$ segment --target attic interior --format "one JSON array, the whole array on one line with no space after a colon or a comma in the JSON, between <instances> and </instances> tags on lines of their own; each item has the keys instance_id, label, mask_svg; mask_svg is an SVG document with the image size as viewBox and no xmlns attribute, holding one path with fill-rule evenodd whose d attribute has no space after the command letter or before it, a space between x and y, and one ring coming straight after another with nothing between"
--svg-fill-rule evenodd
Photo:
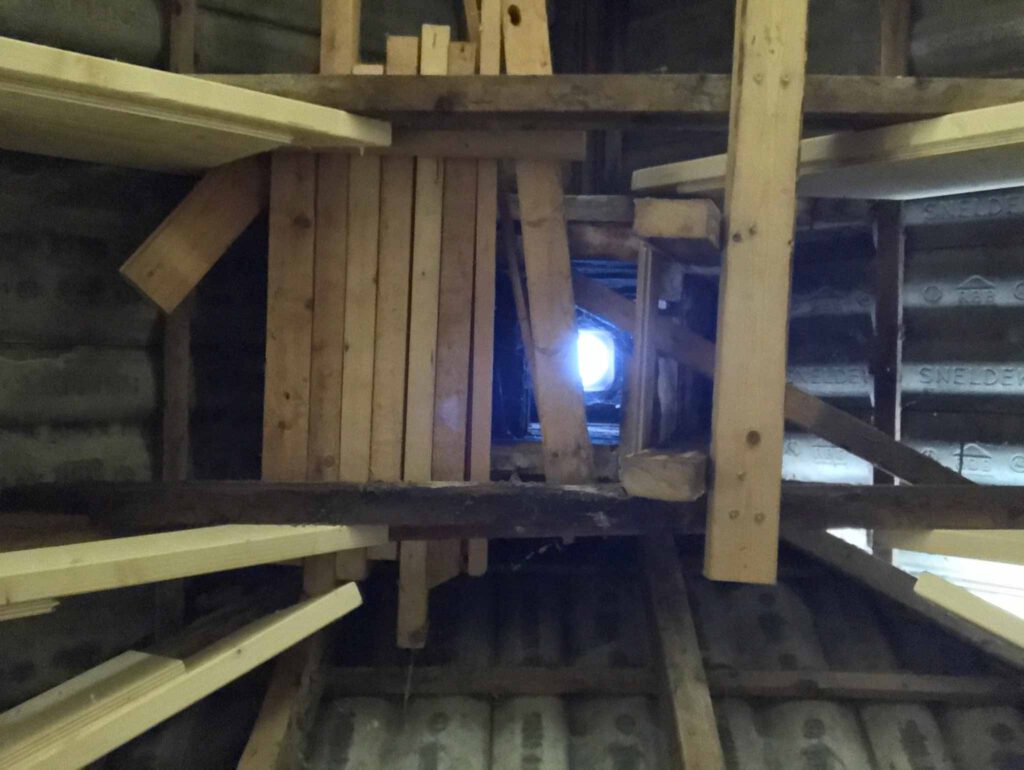
<instances>
[{"instance_id":1,"label":"attic interior","mask_svg":"<svg viewBox=\"0 0 1024 770\"><path fill-rule=\"evenodd\" d=\"M0 613L0 768L423 770L1021 770L1024 766L1024 92L1024 0L399 0L382 4L356 0L0 0Z\"/></svg>"}]
</instances>

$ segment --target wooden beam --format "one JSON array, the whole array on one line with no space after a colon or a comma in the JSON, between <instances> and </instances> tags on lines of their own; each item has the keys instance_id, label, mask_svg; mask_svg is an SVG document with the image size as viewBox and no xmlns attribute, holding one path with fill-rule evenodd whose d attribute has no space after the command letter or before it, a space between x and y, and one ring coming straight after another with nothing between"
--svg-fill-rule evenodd
<instances>
[{"instance_id":1,"label":"wooden beam","mask_svg":"<svg viewBox=\"0 0 1024 770\"><path fill-rule=\"evenodd\" d=\"M783 536L788 543L833 567L838 571L864 584L904 607L928 619L946 631L1017 668L1024 668L1024 647L1000 637L917 594L913 577L859 549L826 533L801 531L787 525ZM913 487L879 487L883 490L909 490ZM983 488L964 486L965 490L975 490ZM949 488L959 492L959 487Z\"/></svg>"},{"instance_id":2,"label":"wooden beam","mask_svg":"<svg viewBox=\"0 0 1024 770\"><path fill-rule=\"evenodd\" d=\"M712 200L679 200L648 198L635 199L635 213L632 230L640 237L651 240L654 246L685 259L690 253L719 253L721 246L722 215L717 205Z\"/></svg>"},{"instance_id":3,"label":"wooden beam","mask_svg":"<svg viewBox=\"0 0 1024 770\"><path fill-rule=\"evenodd\" d=\"M59 605L58 601L50 599L41 599L25 602L20 602L0 606L0 622L15 620L52 613Z\"/></svg>"},{"instance_id":4,"label":"wooden beam","mask_svg":"<svg viewBox=\"0 0 1024 770\"><path fill-rule=\"evenodd\" d=\"M478 165L473 320L471 397L470 414L469 481L488 482L491 478L495 312L497 269L497 244L499 169L496 161L481 160ZM479 40L479 71L483 74L500 74L501 60L501 0L482 0ZM487 570L489 550L487 540L475 539L466 543L467 574L481 577ZM476 0L468 0L475 6Z\"/></svg>"},{"instance_id":5,"label":"wooden beam","mask_svg":"<svg viewBox=\"0 0 1024 770\"><path fill-rule=\"evenodd\" d=\"M362 527L356 528L323 526L283 527L252 525L229 525L27 550L0 554L0 603L9 604L67 596L144 584L334 552L372 545L382 545L388 541L387 529L382 527Z\"/></svg>"},{"instance_id":6,"label":"wooden beam","mask_svg":"<svg viewBox=\"0 0 1024 770\"><path fill-rule=\"evenodd\" d=\"M780 4L767 0L751 0L737 4L725 214L727 237L719 302L718 336L714 388L711 455L715 470L710 495L705 571L710 579L772 584L776 578L786 373L790 266L796 203L795 188L806 57L807 1L801 0Z\"/></svg>"},{"instance_id":7,"label":"wooden beam","mask_svg":"<svg viewBox=\"0 0 1024 770\"><path fill-rule=\"evenodd\" d=\"M85 766L248 672L358 607L362 602L356 585L346 585L320 598L309 600L256 621L182 661L172 661L169 665L184 664L184 671L179 671L166 681L140 688L140 680L153 674L148 668L122 682L103 681L110 693L109 699L122 701L119 706L74 723L73 729L63 732L58 739L47 741L29 759L27 766L71 767ZM71 705L61 692L39 696L47 700L39 717L43 724L52 724L50 717ZM133 697L124 697L127 689L142 690ZM76 684L70 690L71 695L81 693L83 688ZM29 710L32 717L37 713L35 708ZM5 741L0 743L6 749L9 744Z\"/></svg>"},{"instance_id":8,"label":"wooden beam","mask_svg":"<svg viewBox=\"0 0 1024 770\"><path fill-rule=\"evenodd\" d=\"M389 145L390 125L317 106L181 75L5 38L0 40L0 94L0 148L133 167L179 172L207 169L270 150L288 146L325 147Z\"/></svg>"},{"instance_id":9,"label":"wooden beam","mask_svg":"<svg viewBox=\"0 0 1024 770\"><path fill-rule=\"evenodd\" d=\"M331 694L349 697L403 696L409 693L418 696L517 697L558 697L588 695L657 695L663 688L661 678L650 668L538 667L510 667L474 668L451 666L416 666L411 672L406 668L333 667L324 670L325 688ZM925 675L897 672L793 671L709 671L707 677L712 697L760 698L777 700L808 699L857 701L949 703L959 705L1013 705L1019 703L1024 695L1019 684L1004 677Z\"/></svg>"},{"instance_id":10,"label":"wooden beam","mask_svg":"<svg viewBox=\"0 0 1024 770\"><path fill-rule=\"evenodd\" d=\"M874 534L879 544L888 549L898 548L904 550L1013 564L1024 565L1024 533L1013 531L998 530L967 532L959 532L950 530L908 531L880 530Z\"/></svg>"},{"instance_id":11,"label":"wooden beam","mask_svg":"<svg viewBox=\"0 0 1024 770\"><path fill-rule=\"evenodd\" d=\"M362 0L332 0L323 4L321 11L320 50L320 70L326 74L351 74L360 60L361 22Z\"/></svg>"},{"instance_id":12,"label":"wooden beam","mask_svg":"<svg viewBox=\"0 0 1024 770\"><path fill-rule=\"evenodd\" d=\"M433 464L437 371L436 366L440 324L440 287L442 263L444 184L447 164L439 157L418 157L417 161L412 283L410 299L410 324L404 480L418 483L427 482L432 478ZM407 540L399 545L399 593L397 631L397 643L402 648L419 649L425 646L429 621L429 543ZM421 32L420 73L431 78L447 74L451 32L448 26L424 25Z\"/></svg>"},{"instance_id":13,"label":"wooden beam","mask_svg":"<svg viewBox=\"0 0 1024 770\"><path fill-rule=\"evenodd\" d=\"M905 237L902 204L895 202L879 202L875 214L875 231L876 251L874 263L876 306L872 372L874 376L874 414L876 427L897 441L901 440L902 410L902 375L904 330L903 291L905 264ZM892 483L892 476L876 472L876 483Z\"/></svg>"},{"instance_id":14,"label":"wooden beam","mask_svg":"<svg viewBox=\"0 0 1024 770\"><path fill-rule=\"evenodd\" d=\"M964 477L859 419L788 383L785 390L785 418L793 424L821 437L903 480L913 483L944 484L969 484ZM682 327L660 321L656 326L655 342L659 351L709 377L714 375L715 348L711 342ZM634 329L633 302L593 279L575 273L573 279L578 305L611 323L631 335Z\"/></svg>"},{"instance_id":15,"label":"wooden beam","mask_svg":"<svg viewBox=\"0 0 1024 770\"><path fill-rule=\"evenodd\" d=\"M268 481L304 481L307 477L311 351L313 328L316 186L316 156L309 154L278 154L272 157L269 235L267 332L263 436L263 478Z\"/></svg>"},{"instance_id":16,"label":"wooden beam","mask_svg":"<svg viewBox=\"0 0 1024 770\"><path fill-rule=\"evenodd\" d=\"M704 503L674 504L628 497L618 485L595 485L579 488L530 483L336 484L276 484L255 482L117 483L98 482L74 485L41 485L0 490L0 510L87 513L99 524L127 534L235 523L285 524L381 525L390 527L393 540L419 535L432 540L459 537L514 537L633 534L660 525L684 533L703 532ZM1024 529L1024 492L1019 488L970 485L866 486L792 483L783 487L783 518L795 528L817 530L844 527L906 529Z\"/></svg>"},{"instance_id":17,"label":"wooden beam","mask_svg":"<svg viewBox=\"0 0 1024 770\"><path fill-rule=\"evenodd\" d=\"M518 161L517 178L522 211L523 241L534 351L535 390L545 454L546 478L555 483L583 483L593 478L593 461L576 352L577 334L566 223L562 211L563 192L559 166L544 162ZM546 4L541 0L513 3L503 0L503 26L506 69L510 75L552 75L552 67Z\"/></svg>"},{"instance_id":18,"label":"wooden beam","mask_svg":"<svg viewBox=\"0 0 1024 770\"><path fill-rule=\"evenodd\" d=\"M879 74L885 76L900 76L907 75L911 41L911 25L912 5L911 0L879 0L880 16Z\"/></svg>"},{"instance_id":19,"label":"wooden beam","mask_svg":"<svg viewBox=\"0 0 1024 770\"><path fill-rule=\"evenodd\" d=\"M657 371L658 353L653 331L658 319L659 306L665 273L664 266L655 256L650 246L644 246L639 255L637 270L637 299L635 303L636 317L633 327L633 351L630 357L626 398L620 433L620 446L626 455L640 452L652 444L654 411L657 388Z\"/></svg>"},{"instance_id":20,"label":"wooden beam","mask_svg":"<svg viewBox=\"0 0 1024 770\"><path fill-rule=\"evenodd\" d=\"M913 592L918 596L995 637L1004 641L1024 655L1024 619L977 596L966 589L932 574L924 573L916 581Z\"/></svg>"},{"instance_id":21,"label":"wooden beam","mask_svg":"<svg viewBox=\"0 0 1024 770\"><path fill-rule=\"evenodd\" d=\"M684 766L711 770L724 769L725 763L695 624L687 596L687 587L681 572L674 539L669 533L647 536L643 541L642 556L656 633L665 675L677 755L682 758Z\"/></svg>"},{"instance_id":22,"label":"wooden beam","mask_svg":"<svg viewBox=\"0 0 1024 770\"><path fill-rule=\"evenodd\" d=\"M217 169L208 173L120 268L121 274L166 313L172 313L193 290L228 248L268 204L269 173L265 158L250 158Z\"/></svg>"},{"instance_id":23,"label":"wooden beam","mask_svg":"<svg viewBox=\"0 0 1024 770\"><path fill-rule=\"evenodd\" d=\"M211 80L389 119L397 126L423 128L595 128L668 126L675 128L723 128L729 116L731 76L693 72L689 74L560 74L552 76L478 76L432 81L417 77L401 77L378 83L353 77L327 77L315 75L256 75L206 76ZM807 75L804 114L809 124L876 126L910 121L956 112L1024 101L1024 78L925 78L848 75Z\"/></svg>"},{"instance_id":24,"label":"wooden beam","mask_svg":"<svg viewBox=\"0 0 1024 770\"><path fill-rule=\"evenodd\" d=\"M198 0L177 0L177 2L168 3L170 12L169 37L169 50L168 69L173 72L186 73L195 73L196 53L196 37L198 14Z\"/></svg>"},{"instance_id":25,"label":"wooden beam","mask_svg":"<svg viewBox=\"0 0 1024 770\"><path fill-rule=\"evenodd\" d=\"M903 200L1022 186L1024 177L1021 148L1024 144L1024 104L1017 103L952 114L927 120L862 131L852 131L804 139L800 144L798 195L808 197ZM726 157L722 155L639 170L633 176L633 191L672 190L679 194L709 194L724 188L727 165Z\"/></svg>"},{"instance_id":26,"label":"wooden beam","mask_svg":"<svg viewBox=\"0 0 1024 770\"><path fill-rule=\"evenodd\" d=\"M364 152L373 155L416 155L472 159L525 159L534 160L581 161L585 159L587 150L586 133L581 131L549 129L545 130L499 131L474 130L399 130L394 133L392 144L387 147L369 148Z\"/></svg>"}]
</instances>

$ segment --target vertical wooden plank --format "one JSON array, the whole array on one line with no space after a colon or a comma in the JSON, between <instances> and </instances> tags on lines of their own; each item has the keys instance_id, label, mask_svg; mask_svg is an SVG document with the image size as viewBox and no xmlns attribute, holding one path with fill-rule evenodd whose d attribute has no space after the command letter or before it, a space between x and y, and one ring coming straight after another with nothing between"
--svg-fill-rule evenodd
<instances>
[{"instance_id":1,"label":"vertical wooden plank","mask_svg":"<svg viewBox=\"0 0 1024 770\"><path fill-rule=\"evenodd\" d=\"M166 481L185 481L190 474L190 388L192 364L191 347L191 321L194 308L194 296L190 296L165 318L163 344L162 478ZM169 69L174 72L191 73L195 71L195 45L197 0L181 0L170 3L169 49ZM158 638L180 627L185 615L184 580L159 583L155 589L155 632Z\"/></svg>"},{"instance_id":2,"label":"vertical wooden plank","mask_svg":"<svg viewBox=\"0 0 1024 770\"><path fill-rule=\"evenodd\" d=\"M371 451L371 479L385 481L401 481L404 443L406 368L408 341L409 293L412 250L413 201L415 166L414 158L386 157L382 162L380 244ZM410 37L389 37L387 74L415 75L418 71L418 39Z\"/></svg>"},{"instance_id":3,"label":"vertical wooden plank","mask_svg":"<svg viewBox=\"0 0 1024 770\"><path fill-rule=\"evenodd\" d=\"M316 230L312 359L311 364L310 427L308 457L308 480L322 482L337 481L339 477L338 460L339 456L348 242L347 233L349 182L349 156L340 154L318 156L317 174Z\"/></svg>"},{"instance_id":4,"label":"vertical wooden plank","mask_svg":"<svg viewBox=\"0 0 1024 770\"><path fill-rule=\"evenodd\" d=\"M635 322L633 340L633 353L630 364L627 401L620 439L621 457L639 452L652 444L654 409L657 381L657 351L654 344L654 330L658 315L659 284L654 254L648 246L639 253L637 272L637 297L635 305Z\"/></svg>"},{"instance_id":5,"label":"vertical wooden plank","mask_svg":"<svg viewBox=\"0 0 1024 770\"><path fill-rule=\"evenodd\" d=\"M438 158L417 158L414 222L413 264L410 306L410 325L404 474L407 482L425 482L430 480L432 469L435 381L435 355L437 342L445 164ZM397 640L399 648L418 649L425 645L428 626L428 543L421 541L406 541L400 544L399 598ZM450 28L436 25L424 25L421 39L420 74L434 76L447 74Z\"/></svg>"},{"instance_id":6,"label":"vertical wooden plank","mask_svg":"<svg viewBox=\"0 0 1024 770\"><path fill-rule=\"evenodd\" d=\"M880 74L884 76L901 76L908 74L908 67L911 31L911 0L880 0Z\"/></svg>"},{"instance_id":7,"label":"vertical wooden plank","mask_svg":"<svg viewBox=\"0 0 1024 770\"><path fill-rule=\"evenodd\" d=\"M876 203L875 219L876 251L875 261L876 327L873 369L875 397L875 426L898 441L901 437L902 398L901 393L903 338L903 303L902 292L904 280L905 252L905 239L902 206L898 201ZM894 483L894 477L876 468L875 483Z\"/></svg>"},{"instance_id":8,"label":"vertical wooden plank","mask_svg":"<svg viewBox=\"0 0 1024 770\"><path fill-rule=\"evenodd\" d=\"M466 24L468 41L479 47L481 34L481 15L480 0L463 0L464 17Z\"/></svg>"},{"instance_id":9,"label":"vertical wooden plank","mask_svg":"<svg viewBox=\"0 0 1024 770\"><path fill-rule=\"evenodd\" d=\"M797 165L806 59L807 0L778 3L771 0L744 0L737 5L733 80L725 211L727 240L720 294L711 451L714 464L714 481L709 499L705 573L711 579L773 584L777 574L777 564L788 308Z\"/></svg>"},{"instance_id":10,"label":"vertical wooden plank","mask_svg":"<svg viewBox=\"0 0 1024 770\"><path fill-rule=\"evenodd\" d=\"M491 160L483 160L478 163L473 319L471 400L470 417L469 480L482 482L490 481L493 401L494 335L498 204L498 162ZM501 40L500 35L501 18L500 0L484 0L481 7L479 65L481 75L500 75ZM486 540L473 539L467 542L467 573L473 576L483 575L487 569L488 545Z\"/></svg>"},{"instance_id":11,"label":"vertical wooden plank","mask_svg":"<svg viewBox=\"0 0 1024 770\"><path fill-rule=\"evenodd\" d=\"M314 234L316 163L313 154L279 153L272 157L269 233L267 332L263 444L263 479L269 481L305 481L309 427L309 400L314 270Z\"/></svg>"},{"instance_id":12,"label":"vertical wooden plank","mask_svg":"<svg viewBox=\"0 0 1024 770\"><path fill-rule=\"evenodd\" d=\"M680 567L674 540L670 533L648 536L643 543L644 568L666 681L678 752L684 767L705 770L724 770L725 763L694 620L687 595L687 588Z\"/></svg>"},{"instance_id":13,"label":"vertical wooden plank","mask_svg":"<svg viewBox=\"0 0 1024 770\"><path fill-rule=\"evenodd\" d=\"M321 74L351 74L360 57L361 4L361 0L331 0L322 3L321 20L321 43L320 66Z\"/></svg>"},{"instance_id":14,"label":"vertical wooden plank","mask_svg":"<svg viewBox=\"0 0 1024 770\"><path fill-rule=\"evenodd\" d=\"M577 333L571 276L569 247L563 207L564 195L558 165L550 162L518 161L517 167L531 324L535 347L535 385L545 459L545 472L548 482L566 484L583 483L593 477L593 457L588 432L577 359ZM546 4L543 0L503 0L503 24L506 70L511 75L552 75L552 68Z\"/></svg>"}]
</instances>

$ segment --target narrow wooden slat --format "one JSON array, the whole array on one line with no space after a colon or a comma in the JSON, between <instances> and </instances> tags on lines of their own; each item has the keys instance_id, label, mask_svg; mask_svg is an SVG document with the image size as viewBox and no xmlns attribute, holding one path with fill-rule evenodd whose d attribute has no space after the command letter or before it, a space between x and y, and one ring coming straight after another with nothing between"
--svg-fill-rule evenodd
<instances>
[{"instance_id":1,"label":"narrow wooden slat","mask_svg":"<svg viewBox=\"0 0 1024 770\"><path fill-rule=\"evenodd\" d=\"M325 671L326 689L333 694L349 696L396 696L410 693L420 696L514 697L519 696L552 697L582 695L655 695L664 690L660 678L649 668L541 667L513 667L471 668L455 666L416 666L411 672L406 668L335 667ZM803 699L898 702L928 702L970 705L1017 704L1022 696L1021 688L1012 681L999 677L950 676L883 672L873 673L834 671L710 671L707 676L709 689L713 697L767 698L780 700Z\"/></svg>"},{"instance_id":2,"label":"narrow wooden slat","mask_svg":"<svg viewBox=\"0 0 1024 770\"><path fill-rule=\"evenodd\" d=\"M308 451L308 477L310 481L338 481L345 326L345 301L347 281L349 193L349 157L339 155L319 155L317 159L317 179L315 265L310 410L311 416Z\"/></svg>"},{"instance_id":3,"label":"narrow wooden slat","mask_svg":"<svg viewBox=\"0 0 1024 770\"><path fill-rule=\"evenodd\" d=\"M1024 565L1024 533L1007 530L956 531L949 530L916 531L880 530L875 533L875 537L882 546L889 549L896 548L924 553Z\"/></svg>"},{"instance_id":4,"label":"narrow wooden slat","mask_svg":"<svg viewBox=\"0 0 1024 770\"><path fill-rule=\"evenodd\" d=\"M469 42L479 47L481 35L481 13L480 0L463 0L464 18Z\"/></svg>"},{"instance_id":5,"label":"narrow wooden slat","mask_svg":"<svg viewBox=\"0 0 1024 770\"><path fill-rule=\"evenodd\" d=\"M121 274L166 313L172 313L198 284L229 247L267 205L268 175L265 158L250 158L210 171L120 268Z\"/></svg>"},{"instance_id":6,"label":"narrow wooden slat","mask_svg":"<svg viewBox=\"0 0 1024 770\"><path fill-rule=\"evenodd\" d=\"M932 574L924 573L918 579L914 587L915 594L975 626L1017 648L1024 655L1024 619L977 596L966 589Z\"/></svg>"},{"instance_id":7,"label":"narrow wooden slat","mask_svg":"<svg viewBox=\"0 0 1024 770\"><path fill-rule=\"evenodd\" d=\"M445 162L438 158L417 157L414 226L413 262L410 308L409 366L407 387L406 438L404 472L406 482L429 482L433 470L434 414L436 375L435 361L438 339ZM428 543L421 541L404 541L399 548L399 600L397 626L398 647L417 649L425 646L429 618ZM438 76L447 74L450 37L450 27L424 24L421 37L420 70L421 75Z\"/></svg>"},{"instance_id":8,"label":"narrow wooden slat","mask_svg":"<svg viewBox=\"0 0 1024 770\"><path fill-rule=\"evenodd\" d=\"M169 69L174 72L187 73L195 72L196 50L196 36L198 12L198 0L179 0L171 4L169 35Z\"/></svg>"},{"instance_id":9,"label":"narrow wooden slat","mask_svg":"<svg viewBox=\"0 0 1024 770\"><path fill-rule=\"evenodd\" d=\"M215 527L18 551L0 554L0 605L80 594L222 571L386 543L387 531L382 527L349 527L317 526L299 527L256 525L228 525Z\"/></svg>"},{"instance_id":10,"label":"narrow wooden slat","mask_svg":"<svg viewBox=\"0 0 1024 770\"><path fill-rule=\"evenodd\" d=\"M790 267L796 201L795 190L806 56L807 2L798 0L781 4L766 0L750 0L737 6L725 213L727 238L720 298L711 449L715 472L710 494L705 570L710 579L772 584L776 580L777 562Z\"/></svg>"},{"instance_id":11,"label":"narrow wooden slat","mask_svg":"<svg viewBox=\"0 0 1024 770\"><path fill-rule=\"evenodd\" d=\"M562 208L564 195L558 165L536 161L517 161L517 170L532 331L535 347L535 388L546 460L546 477L552 483L582 483L593 477L593 462L577 359L577 333L566 225ZM503 26L506 69L510 75L552 75L552 68L546 4L541 0L518 2L503 1Z\"/></svg>"},{"instance_id":12,"label":"narrow wooden slat","mask_svg":"<svg viewBox=\"0 0 1024 770\"><path fill-rule=\"evenodd\" d=\"M487 482L491 477L495 306L499 171L497 161L483 160L478 163L473 321L473 351L470 420L469 480ZM484 0L481 4L479 70L481 74L500 74L501 48L501 13L500 0ZM488 561L488 544L486 540L475 539L467 542L467 572L474 577L486 573Z\"/></svg>"},{"instance_id":13,"label":"narrow wooden slat","mask_svg":"<svg viewBox=\"0 0 1024 770\"><path fill-rule=\"evenodd\" d=\"M239 677L358 607L362 603L357 587L349 584L316 599L309 600L250 624L185 660L185 671L95 719L88 720L60 739L50 742L32 758L30 766L59 767L78 767L85 766Z\"/></svg>"},{"instance_id":14,"label":"narrow wooden slat","mask_svg":"<svg viewBox=\"0 0 1024 770\"><path fill-rule=\"evenodd\" d=\"M313 154L275 154L272 160L269 238L267 330L263 441L263 479L267 481L304 481L307 476L307 456L309 432L309 408L315 249L316 159Z\"/></svg>"},{"instance_id":15,"label":"narrow wooden slat","mask_svg":"<svg viewBox=\"0 0 1024 770\"><path fill-rule=\"evenodd\" d=\"M895 202L880 202L877 207L875 220L876 252L875 261L876 329L873 361L875 418L876 427L897 441L901 440L902 406L902 375L904 331L903 322L903 290L905 266L905 238L902 204ZM892 476L876 473L876 483L892 483Z\"/></svg>"},{"instance_id":16,"label":"narrow wooden slat","mask_svg":"<svg viewBox=\"0 0 1024 770\"><path fill-rule=\"evenodd\" d=\"M640 252L637 271L637 283L636 318L633 328L634 341L628 377L628 390L620 440L620 446L624 455L637 453L649 447L652 439L656 388L658 351L654 338L654 326L657 322L662 270L650 247L645 247Z\"/></svg>"},{"instance_id":17,"label":"narrow wooden slat","mask_svg":"<svg viewBox=\"0 0 1024 770\"><path fill-rule=\"evenodd\" d=\"M361 12L362 0L333 0L324 3L321 11L320 60L320 69L322 74L350 74L360 59L361 21Z\"/></svg>"},{"instance_id":18,"label":"narrow wooden slat","mask_svg":"<svg viewBox=\"0 0 1024 770\"><path fill-rule=\"evenodd\" d=\"M678 750L685 767L712 770L724 768L725 764L695 624L687 596L687 587L681 571L673 537L669 534L647 536L643 542L643 558L646 579L661 656L667 682L669 702Z\"/></svg>"}]
</instances>

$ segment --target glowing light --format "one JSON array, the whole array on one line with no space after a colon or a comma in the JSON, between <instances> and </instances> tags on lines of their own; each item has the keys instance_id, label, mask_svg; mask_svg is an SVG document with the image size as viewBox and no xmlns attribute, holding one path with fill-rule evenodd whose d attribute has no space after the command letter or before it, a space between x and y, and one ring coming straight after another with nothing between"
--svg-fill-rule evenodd
<instances>
[{"instance_id":1,"label":"glowing light","mask_svg":"<svg viewBox=\"0 0 1024 770\"><path fill-rule=\"evenodd\" d=\"M584 330L579 332L578 341L578 359L580 375L584 389L589 392L605 390L613 383L615 375L615 353L614 344L610 335L605 332L593 330Z\"/></svg>"}]
</instances>

